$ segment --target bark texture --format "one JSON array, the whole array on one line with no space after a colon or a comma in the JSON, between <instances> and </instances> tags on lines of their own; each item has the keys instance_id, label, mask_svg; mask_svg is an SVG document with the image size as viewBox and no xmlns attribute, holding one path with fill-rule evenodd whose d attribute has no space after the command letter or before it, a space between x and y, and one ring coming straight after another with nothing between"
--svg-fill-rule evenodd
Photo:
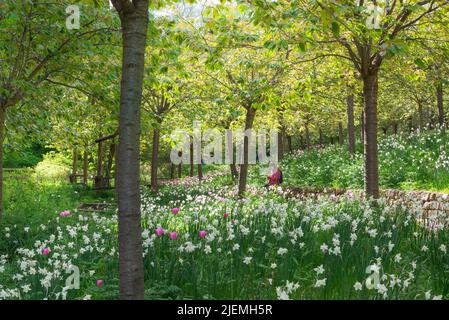
<instances>
[{"instance_id":1,"label":"bark texture","mask_svg":"<svg viewBox=\"0 0 449 320\"><path fill-rule=\"evenodd\" d=\"M347 96L347 116L348 138L348 144L349 152L351 155L355 153L355 135L354 114L354 98L353 94L351 94Z\"/></svg>"},{"instance_id":2,"label":"bark texture","mask_svg":"<svg viewBox=\"0 0 449 320\"><path fill-rule=\"evenodd\" d=\"M378 72L367 75L363 79L364 109L364 125L365 129L364 138L365 178L365 192L369 195L376 199L379 198L379 184L378 161L378 149L377 126L377 108L378 86Z\"/></svg>"},{"instance_id":3,"label":"bark texture","mask_svg":"<svg viewBox=\"0 0 449 320\"><path fill-rule=\"evenodd\" d=\"M244 147L243 164L240 165L240 171L239 184L238 193L239 197L243 197L246 190L247 179L248 169L248 161L249 139L245 135L244 140ZM254 121L255 115L255 109L248 105L245 121L245 130L252 129Z\"/></svg>"},{"instance_id":4,"label":"bark texture","mask_svg":"<svg viewBox=\"0 0 449 320\"><path fill-rule=\"evenodd\" d=\"M148 18L148 11L149 5L148 0L133 0L132 2L123 0L111 0L121 19L123 48L119 124L119 142L117 162L118 221L119 237L119 248L120 300L144 299L144 277L142 252L140 198L140 108L142 96L142 90Z\"/></svg>"}]
</instances>

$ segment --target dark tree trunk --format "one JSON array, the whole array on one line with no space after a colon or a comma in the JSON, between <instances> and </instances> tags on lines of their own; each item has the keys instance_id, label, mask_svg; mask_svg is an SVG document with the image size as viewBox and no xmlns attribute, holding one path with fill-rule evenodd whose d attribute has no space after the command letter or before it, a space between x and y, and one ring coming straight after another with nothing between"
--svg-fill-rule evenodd
<instances>
[{"instance_id":1,"label":"dark tree trunk","mask_svg":"<svg viewBox=\"0 0 449 320\"><path fill-rule=\"evenodd\" d=\"M382 127L383 134L386 135L387 135L388 131L388 127Z\"/></svg>"},{"instance_id":2,"label":"dark tree trunk","mask_svg":"<svg viewBox=\"0 0 449 320\"><path fill-rule=\"evenodd\" d=\"M158 158L159 148L160 134L160 130L157 128L153 130L153 138L152 151L151 172L151 190L155 192L159 191L158 190L157 173L158 169Z\"/></svg>"},{"instance_id":3,"label":"dark tree trunk","mask_svg":"<svg viewBox=\"0 0 449 320\"><path fill-rule=\"evenodd\" d=\"M280 162L283 158L285 149L284 146L285 126L282 126L280 132L278 132L278 159Z\"/></svg>"},{"instance_id":4,"label":"dark tree trunk","mask_svg":"<svg viewBox=\"0 0 449 320\"><path fill-rule=\"evenodd\" d=\"M300 135L299 138L300 147L301 149L305 149L305 143L303 135Z\"/></svg>"},{"instance_id":5,"label":"dark tree trunk","mask_svg":"<svg viewBox=\"0 0 449 320\"><path fill-rule=\"evenodd\" d=\"M321 127L319 129L319 144L322 145L324 144L323 133Z\"/></svg>"},{"instance_id":6,"label":"dark tree trunk","mask_svg":"<svg viewBox=\"0 0 449 320\"><path fill-rule=\"evenodd\" d=\"M237 167L236 167L235 163L231 163L233 164L230 164L230 168L231 174L233 180L236 179L237 179L238 175Z\"/></svg>"},{"instance_id":7,"label":"dark tree trunk","mask_svg":"<svg viewBox=\"0 0 449 320\"><path fill-rule=\"evenodd\" d=\"M354 98L353 94L351 94L347 96L347 116L348 138L348 144L349 152L351 155L355 153L355 135L354 114Z\"/></svg>"},{"instance_id":8,"label":"dark tree trunk","mask_svg":"<svg viewBox=\"0 0 449 320\"><path fill-rule=\"evenodd\" d=\"M149 5L148 0L136 0L132 1L111 0L121 19L123 48L119 125L119 142L117 162L118 168L117 186L118 200L119 258L120 288L120 300L144 299L144 279L142 249L140 198L140 107L141 103L145 52L148 21L148 11Z\"/></svg>"},{"instance_id":9,"label":"dark tree trunk","mask_svg":"<svg viewBox=\"0 0 449 320\"><path fill-rule=\"evenodd\" d=\"M378 86L378 75L376 71L375 73L367 75L363 78L363 90L365 106L364 107L364 121L365 131L364 138L365 174L365 190L366 194L376 199L379 198L379 184L378 161L378 151L377 128L377 108Z\"/></svg>"},{"instance_id":10,"label":"dark tree trunk","mask_svg":"<svg viewBox=\"0 0 449 320\"><path fill-rule=\"evenodd\" d=\"M360 121L361 125L361 139L362 145L364 148L365 132L365 110L364 112L365 104L363 96L362 99L362 104L361 117Z\"/></svg>"},{"instance_id":11,"label":"dark tree trunk","mask_svg":"<svg viewBox=\"0 0 449 320\"><path fill-rule=\"evenodd\" d=\"M287 135L286 137L288 146L289 152L292 152L292 139L291 135Z\"/></svg>"},{"instance_id":12,"label":"dark tree trunk","mask_svg":"<svg viewBox=\"0 0 449 320\"><path fill-rule=\"evenodd\" d=\"M440 81L437 86L437 97L438 115L438 119L440 128L442 128L442 130L445 130L445 118L444 114L443 95L443 86L441 81Z\"/></svg>"},{"instance_id":13,"label":"dark tree trunk","mask_svg":"<svg viewBox=\"0 0 449 320\"><path fill-rule=\"evenodd\" d=\"M97 162L97 175L95 179L95 187L101 187L102 185L102 178L101 178L103 174L103 142L101 141L99 142L98 143Z\"/></svg>"},{"instance_id":14,"label":"dark tree trunk","mask_svg":"<svg viewBox=\"0 0 449 320\"><path fill-rule=\"evenodd\" d=\"M398 134L398 123L396 122L394 123L393 124L393 134L396 135Z\"/></svg>"},{"instance_id":15,"label":"dark tree trunk","mask_svg":"<svg viewBox=\"0 0 449 320\"><path fill-rule=\"evenodd\" d=\"M3 153L4 149L3 144L4 140L5 124L6 111L4 107L0 105L0 219L2 219L3 215Z\"/></svg>"},{"instance_id":16,"label":"dark tree trunk","mask_svg":"<svg viewBox=\"0 0 449 320\"><path fill-rule=\"evenodd\" d=\"M73 151L72 168L72 174L74 181L73 179L74 184L76 181L77 167L78 153L76 148L74 148Z\"/></svg>"},{"instance_id":17,"label":"dark tree trunk","mask_svg":"<svg viewBox=\"0 0 449 320\"><path fill-rule=\"evenodd\" d=\"M419 130L422 131L424 130L425 121L424 118L424 113L422 104L420 100L417 101L418 105L419 123Z\"/></svg>"},{"instance_id":18,"label":"dark tree trunk","mask_svg":"<svg viewBox=\"0 0 449 320\"><path fill-rule=\"evenodd\" d=\"M88 155L87 146L85 151L84 149L83 160L83 182L87 187L88 181Z\"/></svg>"},{"instance_id":19,"label":"dark tree trunk","mask_svg":"<svg viewBox=\"0 0 449 320\"><path fill-rule=\"evenodd\" d=\"M338 124L338 141L340 145L343 145L344 141L343 126L342 122L340 121Z\"/></svg>"},{"instance_id":20,"label":"dark tree trunk","mask_svg":"<svg viewBox=\"0 0 449 320\"><path fill-rule=\"evenodd\" d=\"M310 146L310 136L308 124L306 124L305 127L305 148L309 148Z\"/></svg>"},{"instance_id":21,"label":"dark tree trunk","mask_svg":"<svg viewBox=\"0 0 449 320\"><path fill-rule=\"evenodd\" d=\"M201 163L197 165L198 177L199 181L202 181L203 179L203 174L202 165Z\"/></svg>"},{"instance_id":22,"label":"dark tree trunk","mask_svg":"<svg viewBox=\"0 0 449 320\"><path fill-rule=\"evenodd\" d=\"M182 160L178 165L177 167L178 171L178 179L181 179L182 177ZM178 151L178 156L181 157L182 157L182 151Z\"/></svg>"},{"instance_id":23,"label":"dark tree trunk","mask_svg":"<svg viewBox=\"0 0 449 320\"><path fill-rule=\"evenodd\" d=\"M248 158L249 142L248 137L244 136L244 147L243 164L240 165L240 174L239 181L238 196L242 198L246 190L247 179L248 169ZM248 106L246 115L245 124L245 130L252 129L254 121L255 115L255 110L252 106Z\"/></svg>"},{"instance_id":24,"label":"dark tree trunk","mask_svg":"<svg viewBox=\"0 0 449 320\"><path fill-rule=\"evenodd\" d=\"M174 179L175 165L172 163L170 163L170 179Z\"/></svg>"},{"instance_id":25,"label":"dark tree trunk","mask_svg":"<svg viewBox=\"0 0 449 320\"><path fill-rule=\"evenodd\" d=\"M194 166L193 159L194 161L193 152L193 142L191 142L190 145L190 165L189 176L192 177L194 176Z\"/></svg>"}]
</instances>

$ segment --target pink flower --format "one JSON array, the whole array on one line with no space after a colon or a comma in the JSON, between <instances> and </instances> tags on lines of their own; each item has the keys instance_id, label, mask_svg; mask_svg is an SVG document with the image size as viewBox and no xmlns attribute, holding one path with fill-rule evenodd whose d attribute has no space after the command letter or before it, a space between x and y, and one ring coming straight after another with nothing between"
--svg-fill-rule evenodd
<instances>
[{"instance_id":1,"label":"pink flower","mask_svg":"<svg viewBox=\"0 0 449 320\"><path fill-rule=\"evenodd\" d=\"M158 227L155 232L157 236L162 236L164 233L164 229L162 227Z\"/></svg>"},{"instance_id":2,"label":"pink flower","mask_svg":"<svg viewBox=\"0 0 449 320\"><path fill-rule=\"evenodd\" d=\"M50 249L49 248L46 248L42 249L42 254L44 255L48 255L50 253Z\"/></svg>"},{"instance_id":3,"label":"pink flower","mask_svg":"<svg viewBox=\"0 0 449 320\"><path fill-rule=\"evenodd\" d=\"M176 239L178 235L177 232L173 231L172 233L171 231L169 235L172 240Z\"/></svg>"},{"instance_id":4,"label":"pink flower","mask_svg":"<svg viewBox=\"0 0 449 320\"><path fill-rule=\"evenodd\" d=\"M65 210L59 213L61 214L58 214L62 217L66 217L71 215L71 212L69 210Z\"/></svg>"},{"instance_id":5,"label":"pink flower","mask_svg":"<svg viewBox=\"0 0 449 320\"><path fill-rule=\"evenodd\" d=\"M102 287L104 283L105 282L101 279L99 279L96 281L96 285L99 287Z\"/></svg>"},{"instance_id":6,"label":"pink flower","mask_svg":"<svg viewBox=\"0 0 449 320\"><path fill-rule=\"evenodd\" d=\"M179 213L180 209L178 208L173 208L172 211L173 214L176 215Z\"/></svg>"},{"instance_id":7,"label":"pink flower","mask_svg":"<svg viewBox=\"0 0 449 320\"><path fill-rule=\"evenodd\" d=\"M200 232L199 230L199 235L202 239L203 238L206 236L206 231L205 230L201 230Z\"/></svg>"},{"instance_id":8,"label":"pink flower","mask_svg":"<svg viewBox=\"0 0 449 320\"><path fill-rule=\"evenodd\" d=\"M230 214L226 212L223 214L224 219L225 218L228 218Z\"/></svg>"}]
</instances>

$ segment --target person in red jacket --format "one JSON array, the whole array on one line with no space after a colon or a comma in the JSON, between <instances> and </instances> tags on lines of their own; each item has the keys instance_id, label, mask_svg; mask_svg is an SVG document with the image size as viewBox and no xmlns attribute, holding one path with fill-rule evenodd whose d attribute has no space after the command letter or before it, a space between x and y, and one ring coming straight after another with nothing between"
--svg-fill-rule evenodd
<instances>
[{"instance_id":1,"label":"person in red jacket","mask_svg":"<svg viewBox=\"0 0 449 320\"><path fill-rule=\"evenodd\" d=\"M265 186L268 187L274 185L278 185L282 183L283 181L283 177L282 172L280 169L280 168L273 164L272 166L271 175L267 177L268 179L268 184Z\"/></svg>"}]
</instances>

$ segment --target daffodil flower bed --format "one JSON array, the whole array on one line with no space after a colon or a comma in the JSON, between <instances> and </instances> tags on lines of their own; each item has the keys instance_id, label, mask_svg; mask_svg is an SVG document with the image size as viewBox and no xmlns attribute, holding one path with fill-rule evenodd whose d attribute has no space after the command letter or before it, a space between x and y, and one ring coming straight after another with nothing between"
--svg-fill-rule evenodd
<instances>
[{"instance_id":1,"label":"daffodil flower bed","mask_svg":"<svg viewBox=\"0 0 449 320\"><path fill-rule=\"evenodd\" d=\"M212 182L206 182L198 185L164 187L157 197L143 190L142 213L142 236L144 256L146 299L178 299L182 298L215 299L439 299L448 297L449 283L449 256L447 252L449 236L445 226L447 219L441 220L432 230L423 226L419 219L420 212L387 205L382 202L377 206L371 206L366 202L353 198L323 198L316 200L287 199L277 191L251 187L246 199L236 200L235 188ZM9 249L0 254L0 299L109 299L118 297L117 219L114 212L107 214L82 214L61 208L61 213L50 219L43 219L40 225L15 225L4 227L0 236L0 247ZM67 287L67 280L73 273L73 265L79 269L79 289Z\"/></svg>"},{"instance_id":2,"label":"daffodil flower bed","mask_svg":"<svg viewBox=\"0 0 449 320\"><path fill-rule=\"evenodd\" d=\"M449 134L438 130L410 133L409 134L384 136L380 137L379 146L379 165L380 183L383 188L389 188L413 190L417 189L449 192ZM347 146L331 145L321 149L299 150L285 157L281 164L285 183L294 186L316 187L363 188L364 183L363 165L363 146L358 143L356 155L350 156ZM256 166L252 168L251 180L266 183L266 177L260 175Z\"/></svg>"}]
</instances>

